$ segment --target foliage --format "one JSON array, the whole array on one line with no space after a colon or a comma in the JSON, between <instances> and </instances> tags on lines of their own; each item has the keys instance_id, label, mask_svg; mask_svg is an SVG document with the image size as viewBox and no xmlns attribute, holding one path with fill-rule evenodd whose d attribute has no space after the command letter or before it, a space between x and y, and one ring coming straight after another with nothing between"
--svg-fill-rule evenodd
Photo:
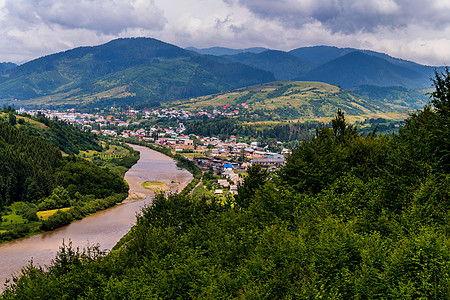
<instances>
[{"instance_id":1,"label":"foliage","mask_svg":"<svg viewBox=\"0 0 450 300\"><path fill-rule=\"evenodd\" d=\"M29 122L24 130L31 136L35 136L49 143L53 144L67 154L73 155L79 153L79 151L92 150L102 151L97 138L94 134L82 132L70 124L63 122L64 121L50 120L38 112L37 116L30 118L33 120L46 125L45 130L37 126L32 126Z\"/></svg>"},{"instance_id":2,"label":"foliage","mask_svg":"<svg viewBox=\"0 0 450 300\"><path fill-rule=\"evenodd\" d=\"M4 122L0 122L0 185L0 215L13 204L18 208L12 212L24 218L25 222L12 222L12 224L1 224L0 242L23 236L37 231L40 224L36 211L69 207L74 207L71 211L65 213L70 217L58 213L49 220L42 221L42 229L50 230L86 215L113 205L126 197L128 186L121 177L105 169L95 165L83 159L72 156L63 157L60 150L53 145L36 137L28 135L25 131ZM87 136L73 128L69 130L69 125L63 124L38 116L48 127L45 140L67 134L68 140L64 144L76 150L86 147L90 150L92 145L99 146ZM128 165L136 160L123 162ZM14 116L13 110L8 112Z\"/></svg>"},{"instance_id":3,"label":"foliage","mask_svg":"<svg viewBox=\"0 0 450 300\"><path fill-rule=\"evenodd\" d=\"M357 134L356 128L347 124L342 111L338 113L330 128L319 129L315 138L301 144L288 160L286 167L277 175L270 177L257 167L251 168L234 206L229 201L223 205L214 198L192 198L187 195L158 195L151 206L145 207L137 218L137 223L117 248L107 255L94 251L94 258L71 248L63 248L47 271L29 264L4 292L3 299L43 298L48 299L83 299L192 298L215 299L227 298L282 299L448 299L450 295L450 191L447 148L449 130L448 117L442 113L447 107L435 109L427 108L411 116L398 134L393 137Z\"/></svg>"},{"instance_id":4,"label":"foliage","mask_svg":"<svg viewBox=\"0 0 450 300\"><path fill-rule=\"evenodd\" d=\"M269 143L274 140L289 143L309 139L313 134L315 129L319 126L323 125L323 123L313 122L300 122L260 126L250 124L246 124L235 119L222 117L223 118L208 119L194 120L190 122L186 122L186 132L196 134L200 136L218 136L221 140L229 139L232 135L241 137L249 140L252 138L257 140L261 143Z\"/></svg>"}]
</instances>

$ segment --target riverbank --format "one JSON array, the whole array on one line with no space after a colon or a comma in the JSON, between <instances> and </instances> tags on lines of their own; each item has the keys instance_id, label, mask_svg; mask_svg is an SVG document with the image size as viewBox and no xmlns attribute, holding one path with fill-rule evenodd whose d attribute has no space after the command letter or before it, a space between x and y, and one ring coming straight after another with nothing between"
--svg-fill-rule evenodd
<instances>
[{"instance_id":1,"label":"riverbank","mask_svg":"<svg viewBox=\"0 0 450 300\"><path fill-rule=\"evenodd\" d=\"M51 179L47 178L51 183L45 194L34 193L32 198L22 198L16 197L15 200L22 199L22 201L16 201L8 200L9 206L2 207L0 215L0 243L8 242L16 239L34 235L60 227L122 202L128 195L128 185L123 178L126 171L139 160L139 154L127 145L119 143L112 145L102 142L102 152L93 151L82 151L77 155L69 156L62 159L60 168L54 171ZM118 153L113 158L107 153ZM28 188L35 186L31 184ZM104 158L99 158L100 154Z\"/></svg>"},{"instance_id":2,"label":"riverbank","mask_svg":"<svg viewBox=\"0 0 450 300\"><path fill-rule=\"evenodd\" d=\"M198 185L201 180L203 173L201 169L192 161L180 154L176 153L172 153L172 151L168 148L156 146L150 143L143 141L138 141L131 139L127 139L127 143L130 144L143 146L159 152L163 154L172 158L177 161L177 165L179 168L183 168L190 172L193 175L194 179L181 189L177 191L185 195L190 194L194 188Z\"/></svg>"},{"instance_id":3,"label":"riverbank","mask_svg":"<svg viewBox=\"0 0 450 300\"><path fill-rule=\"evenodd\" d=\"M65 240L66 245L70 239L73 247L82 249L88 245L99 244L101 249L109 251L131 228L135 223L137 213L141 211L143 206L151 203L153 194L142 187L141 183L147 181L162 181L168 183L179 182L178 190L186 185L194 178L188 171L179 169L174 160L160 153L145 147L133 145L133 148L141 152L140 160L125 174L125 178L130 188L129 196L134 195L145 195L145 199L136 201L136 199L124 202L57 229L32 236L0 244L0 291L6 278L10 278L13 273L17 275L21 268L29 264L29 260L33 259L33 265L48 266Z\"/></svg>"}]
</instances>

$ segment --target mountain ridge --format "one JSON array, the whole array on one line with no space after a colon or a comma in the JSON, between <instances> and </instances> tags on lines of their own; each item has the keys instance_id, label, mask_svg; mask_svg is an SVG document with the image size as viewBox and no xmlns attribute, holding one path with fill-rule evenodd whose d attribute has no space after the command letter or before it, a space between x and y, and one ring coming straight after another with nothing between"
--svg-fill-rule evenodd
<instances>
[{"instance_id":1,"label":"mountain ridge","mask_svg":"<svg viewBox=\"0 0 450 300\"><path fill-rule=\"evenodd\" d=\"M340 85L346 88L354 88L360 85L387 86L398 86L410 88L423 88L431 86L429 79L433 74L435 69L373 51L323 46L297 48L288 52L261 48L233 49L241 52L231 55L204 55L152 38L120 38L101 45L80 47L38 58L19 66L8 64L9 69L0 73L0 104L12 104L15 99L22 100L21 105L61 107L70 107L92 105L104 106L113 103L122 102L127 104L164 102L233 90L242 87L279 80L294 80L317 81ZM216 50L225 51L230 48L212 47Z\"/></svg>"},{"instance_id":2,"label":"mountain ridge","mask_svg":"<svg viewBox=\"0 0 450 300\"><path fill-rule=\"evenodd\" d=\"M425 87L428 79L425 75L405 67L396 65L376 56L369 55L359 51L354 51L339 57L331 61L320 66L301 77L295 79L300 80L313 80L336 84L345 88L352 88L356 86L363 85L394 86L403 86L411 88L418 87Z\"/></svg>"},{"instance_id":3,"label":"mountain ridge","mask_svg":"<svg viewBox=\"0 0 450 300\"><path fill-rule=\"evenodd\" d=\"M188 97L201 95L258 83L273 81L274 77L271 73L238 63L224 65L181 48L155 39L145 38L133 38L129 39L117 39L101 45L89 47L81 47L57 53L36 59L15 68L2 76L0 83L0 98L35 99L47 100L51 98L63 101L67 100L103 98L121 98L128 97L135 101L152 102L159 100L166 101L181 97ZM151 86L146 86L149 80L153 82ZM207 80L202 83L201 78Z\"/></svg>"}]
</instances>

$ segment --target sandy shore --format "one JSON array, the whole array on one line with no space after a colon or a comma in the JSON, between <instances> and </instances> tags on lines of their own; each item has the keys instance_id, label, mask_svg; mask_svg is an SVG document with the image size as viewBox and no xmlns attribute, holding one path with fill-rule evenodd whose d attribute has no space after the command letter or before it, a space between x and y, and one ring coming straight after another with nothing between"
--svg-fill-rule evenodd
<instances>
[{"instance_id":1,"label":"sandy shore","mask_svg":"<svg viewBox=\"0 0 450 300\"><path fill-rule=\"evenodd\" d=\"M121 204L131 203L132 202L139 201L144 199L148 196L146 194L135 192L129 192L129 193L128 197L121 202Z\"/></svg>"}]
</instances>

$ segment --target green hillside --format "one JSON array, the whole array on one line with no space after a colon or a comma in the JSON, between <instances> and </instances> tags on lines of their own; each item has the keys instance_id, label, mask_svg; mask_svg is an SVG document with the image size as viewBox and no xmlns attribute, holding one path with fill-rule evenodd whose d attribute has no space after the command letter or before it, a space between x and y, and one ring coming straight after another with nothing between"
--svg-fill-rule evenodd
<instances>
[{"instance_id":1,"label":"green hillside","mask_svg":"<svg viewBox=\"0 0 450 300\"><path fill-rule=\"evenodd\" d=\"M52 106L87 104L95 102L95 105L109 105L108 101L145 102L165 101L208 94L275 80L271 73L237 63L221 63L157 40L144 38L119 39L100 46L78 48L40 58L22 65L7 72L0 76L0 98L6 104L8 100L19 99L21 105Z\"/></svg>"},{"instance_id":2,"label":"green hillside","mask_svg":"<svg viewBox=\"0 0 450 300\"><path fill-rule=\"evenodd\" d=\"M347 115L358 115L403 110L409 108L404 105L399 105L370 100L353 94L341 88L329 84L317 82L283 81L278 81L239 89L226 93L222 93L185 100L176 101L166 104L167 107L183 108L189 110L211 110L215 109L223 110L224 105L229 105L225 112L239 109L239 117L255 120L278 120L301 119L313 119L323 117L330 117L334 115L338 108L343 110ZM242 106L244 102L248 107Z\"/></svg>"},{"instance_id":3,"label":"green hillside","mask_svg":"<svg viewBox=\"0 0 450 300\"><path fill-rule=\"evenodd\" d=\"M159 194L137 217L136 225L109 253L101 251L100 245L83 250L75 249L67 244L62 247L50 266L44 268L30 263L10 284L0 298L5 299L307 299L449 299L450 283L450 191L449 118L450 74L447 69L444 79L439 77L435 83L437 90L433 94L432 105L410 116L397 136L362 135L348 123L340 110L330 126L318 129L314 138L304 142L288 157L286 165L278 172L270 173L258 165L250 167L237 195L223 201L213 196L198 197L184 194L170 195Z\"/></svg>"},{"instance_id":4,"label":"green hillside","mask_svg":"<svg viewBox=\"0 0 450 300\"><path fill-rule=\"evenodd\" d=\"M217 59L220 61L227 61L238 62L244 64L267 71L272 72L277 80L291 80L304 74L313 69L315 65L303 61L299 58L286 52L271 50L260 53L254 53L248 52L231 55L221 56Z\"/></svg>"},{"instance_id":5,"label":"green hillside","mask_svg":"<svg viewBox=\"0 0 450 300\"><path fill-rule=\"evenodd\" d=\"M36 137L59 148L63 153L71 155L77 154L81 151L94 150L101 151L98 138L93 134L81 131L71 125L61 121L50 120L40 113L35 117L25 114L16 115L12 110L8 112L9 109L7 108L0 112L0 122L7 122L10 124L14 124L15 128L26 133L31 136Z\"/></svg>"},{"instance_id":6,"label":"green hillside","mask_svg":"<svg viewBox=\"0 0 450 300\"><path fill-rule=\"evenodd\" d=\"M394 86L402 86L412 88L420 88L429 87L429 72L422 72L411 69L405 66L392 63L382 58L363 53L364 52L355 51L339 57L318 67L304 75L297 78L299 80L312 80L325 82L338 85L346 88L350 88L361 85Z\"/></svg>"},{"instance_id":7,"label":"green hillside","mask_svg":"<svg viewBox=\"0 0 450 300\"><path fill-rule=\"evenodd\" d=\"M62 226L97 211L111 206L124 199L127 195L128 187L120 175L86 160L72 155L63 155L62 151L69 153L77 153L81 150L102 150L97 141L93 136L77 130L69 125L49 120L41 116L33 118L23 115L17 115L12 111L0 113L0 242L7 241ZM47 218L41 219L37 215L52 215Z\"/></svg>"}]
</instances>

